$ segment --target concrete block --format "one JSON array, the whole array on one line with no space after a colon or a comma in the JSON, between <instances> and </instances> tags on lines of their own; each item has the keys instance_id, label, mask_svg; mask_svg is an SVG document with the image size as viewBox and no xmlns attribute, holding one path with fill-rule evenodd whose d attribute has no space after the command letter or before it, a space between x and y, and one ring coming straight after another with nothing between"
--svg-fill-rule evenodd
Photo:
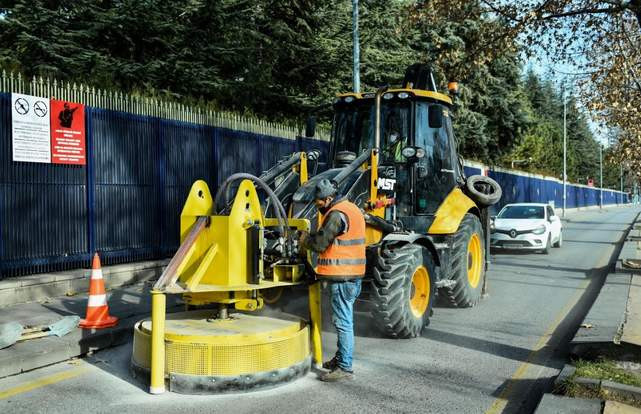
<instances>
[{"instance_id":1,"label":"concrete block","mask_svg":"<svg viewBox=\"0 0 641 414\"><path fill-rule=\"evenodd\" d=\"M56 279L54 274L35 274L37 275L32 275L19 277L21 287L34 285L47 284L55 281Z\"/></svg>"},{"instance_id":2,"label":"concrete block","mask_svg":"<svg viewBox=\"0 0 641 414\"><path fill-rule=\"evenodd\" d=\"M592 378L580 377L575 377L573 381L577 384L581 385L582 387L597 391L600 389L601 385L601 380Z\"/></svg>"},{"instance_id":3,"label":"concrete block","mask_svg":"<svg viewBox=\"0 0 641 414\"><path fill-rule=\"evenodd\" d=\"M90 270L86 269L76 269L76 270L13 278L0 281L0 307L23 303L42 301L48 298L62 296L72 293L83 293L88 291ZM111 289L136 283L142 280L149 280L159 276L170 260L159 260L102 267L105 280L106 289Z\"/></svg>"},{"instance_id":4,"label":"concrete block","mask_svg":"<svg viewBox=\"0 0 641 414\"><path fill-rule=\"evenodd\" d=\"M628 405L619 402L611 401L606 401L604 407L603 414L641 414L641 409Z\"/></svg>"},{"instance_id":5,"label":"concrete block","mask_svg":"<svg viewBox=\"0 0 641 414\"><path fill-rule=\"evenodd\" d=\"M562 391L564 384L566 380L573 376L576 371L576 367L569 364L565 364L563 368L559 374L556 378L554 382L554 388L555 392L558 391Z\"/></svg>"},{"instance_id":6,"label":"concrete block","mask_svg":"<svg viewBox=\"0 0 641 414\"><path fill-rule=\"evenodd\" d=\"M582 399L559 396L551 394L544 394L535 411L535 414L600 414L602 411L602 401L598 399Z\"/></svg>"},{"instance_id":7,"label":"concrete block","mask_svg":"<svg viewBox=\"0 0 641 414\"><path fill-rule=\"evenodd\" d=\"M617 383L612 381L604 380L601 384L601 389L611 394L616 394L624 398L633 399L641 402L641 388L629 385Z\"/></svg>"}]
</instances>

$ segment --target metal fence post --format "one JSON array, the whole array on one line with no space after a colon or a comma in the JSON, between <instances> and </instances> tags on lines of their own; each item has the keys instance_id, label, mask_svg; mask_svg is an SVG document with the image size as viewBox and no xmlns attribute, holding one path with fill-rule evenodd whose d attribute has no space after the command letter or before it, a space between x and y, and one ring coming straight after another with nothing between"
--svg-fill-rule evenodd
<instances>
[{"instance_id":1,"label":"metal fence post","mask_svg":"<svg viewBox=\"0 0 641 414\"><path fill-rule=\"evenodd\" d=\"M265 141L265 137L261 135L256 134L255 136L256 140L256 146L257 150L255 152L255 157L257 164L257 168L256 175L258 176L262 174L263 168L262 163L263 159L262 154L263 156L263 150L262 145Z\"/></svg>"},{"instance_id":2,"label":"metal fence post","mask_svg":"<svg viewBox=\"0 0 641 414\"><path fill-rule=\"evenodd\" d=\"M95 178L93 130L94 107L85 106L85 113L86 137L86 168L87 204L86 208L87 214L88 260L90 260L95 250L96 243L95 238Z\"/></svg>"},{"instance_id":3,"label":"metal fence post","mask_svg":"<svg viewBox=\"0 0 641 414\"><path fill-rule=\"evenodd\" d=\"M156 178L154 181L158 188L156 192L157 196L157 210L156 223L158 230L157 248L154 255L157 260L164 254L164 247L163 235L165 235L167 229L165 215L165 190L167 169L165 163L164 152L165 136L161 118L151 118L154 125L154 133L156 140L155 162L156 168Z\"/></svg>"}]
</instances>

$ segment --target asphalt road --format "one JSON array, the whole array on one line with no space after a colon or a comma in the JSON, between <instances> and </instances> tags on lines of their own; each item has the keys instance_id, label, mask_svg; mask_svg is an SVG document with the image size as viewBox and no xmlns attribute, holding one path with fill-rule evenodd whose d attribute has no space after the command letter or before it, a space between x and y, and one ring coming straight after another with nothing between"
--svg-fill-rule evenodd
<instances>
[{"instance_id":1,"label":"asphalt road","mask_svg":"<svg viewBox=\"0 0 641 414\"><path fill-rule=\"evenodd\" d=\"M435 308L431 324L421 337L410 340L383 339L370 329L366 315L358 316L355 361L356 378L349 383L327 384L319 382L312 373L298 381L275 389L251 393L220 396L189 396L170 393L154 396L148 394L145 387L132 380L128 372L131 344L97 353L85 359L63 363L0 380L0 413L59 413L82 412L116 413L213 412L256 413L323 412L331 413L358 412L478 413L489 412L529 413L533 411L542 394L567 359L567 345L597 294L623 234L639 212L638 207L573 213L564 224L564 246L548 254L495 254L489 277L490 296L473 309ZM334 352L335 335L329 331L323 333L327 357Z\"/></svg>"}]
</instances>

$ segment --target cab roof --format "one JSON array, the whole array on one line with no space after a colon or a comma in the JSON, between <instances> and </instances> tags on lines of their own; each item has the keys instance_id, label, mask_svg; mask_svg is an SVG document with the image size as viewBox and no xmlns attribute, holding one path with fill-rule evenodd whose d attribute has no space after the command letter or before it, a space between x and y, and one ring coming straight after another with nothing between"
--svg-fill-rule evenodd
<instances>
[{"instance_id":1,"label":"cab roof","mask_svg":"<svg viewBox=\"0 0 641 414\"><path fill-rule=\"evenodd\" d=\"M452 101L450 97L444 94L437 92L419 89L405 88L401 88L397 89L389 89L384 93L392 93L396 95L402 92L404 92L414 97L432 99L444 103L448 105L452 105ZM348 97L353 97L358 100L374 99L376 94L375 92L369 92L359 93L352 92L348 93L337 94L337 98L341 99Z\"/></svg>"}]
</instances>

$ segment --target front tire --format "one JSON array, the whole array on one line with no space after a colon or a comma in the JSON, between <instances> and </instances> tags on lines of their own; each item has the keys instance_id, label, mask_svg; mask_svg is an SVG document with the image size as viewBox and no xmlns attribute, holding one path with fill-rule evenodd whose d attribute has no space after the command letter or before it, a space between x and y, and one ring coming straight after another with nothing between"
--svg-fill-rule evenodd
<instances>
[{"instance_id":1,"label":"front tire","mask_svg":"<svg viewBox=\"0 0 641 414\"><path fill-rule=\"evenodd\" d=\"M485 246L481 223L477 216L467 213L460 224L457 232L454 236L452 247L451 265L452 279L456 282L453 286L444 288L451 304L460 307L471 307L476 305L481 298L483 284L485 276Z\"/></svg>"},{"instance_id":2,"label":"front tire","mask_svg":"<svg viewBox=\"0 0 641 414\"><path fill-rule=\"evenodd\" d=\"M543 254L549 254L550 250L551 242L551 234L549 234L547 239L545 247L542 251Z\"/></svg>"},{"instance_id":3,"label":"front tire","mask_svg":"<svg viewBox=\"0 0 641 414\"><path fill-rule=\"evenodd\" d=\"M559 238L556 243L554 243L553 247L558 248L562 247L563 241L563 235L561 231L559 234Z\"/></svg>"},{"instance_id":4,"label":"front tire","mask_svg":"<svg viewBox=\"0 0 641 414\"><path fill-rule=\"evenodd\" d=\"M423 329L429 322L435 291L436 278L434 261L430 253L426 248L416 244L406 244L398 247L391 245L383 246L379 255L375 257L372 269L372 299L374 306L372 313L375 323L384 334L393 338L411 338L420 335Z\"/></svg>"}]
</instances>

